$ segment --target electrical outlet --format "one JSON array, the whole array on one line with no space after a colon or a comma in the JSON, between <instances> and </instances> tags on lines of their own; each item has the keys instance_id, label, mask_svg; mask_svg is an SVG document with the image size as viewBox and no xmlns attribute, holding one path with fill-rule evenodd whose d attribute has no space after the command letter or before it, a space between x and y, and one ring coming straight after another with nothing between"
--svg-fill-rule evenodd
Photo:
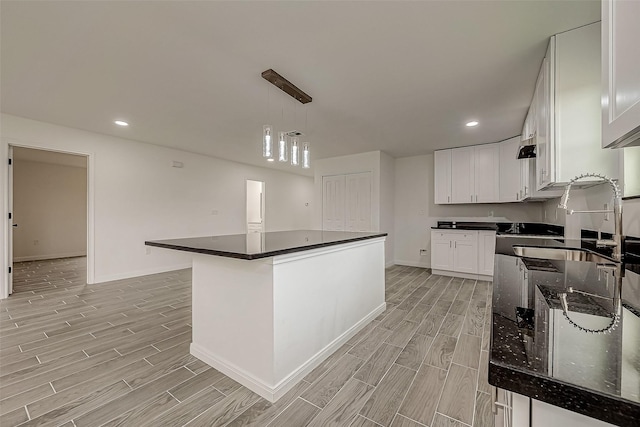
<instances>
[{"instance_id":1,"label":"electrical outlet","mask_svg":"<svg viewBox=\"0 0 640 427\"><path fill-rule=\"evenodd\" d=\"M494 211L492 210L488 212L488 217L493 217L494 215Z\"/></svg>"},{"instance_id":2,"label":"electrical outlet","mask_svg":"<svg viewBox=\"0 0 640 427\"><path fill-rule=\"evenodd\" d=\"M211 214L214 215L218 215L219 213L219 211L215 209L211 211Z\"/></svg>"},{"instance_id":3,"label":"electrical outlet","mask_svg":"<svg viewBox=\"0 0 640 427\"><path fill-rule=\"evenodd\" d=\"M420 256L424 256L427 255L428 252L427 249L420 249Z\"/></svg>"},{"instance_id":4,"label":"electrical outlet","mask_svg":"<svg viewBox=\"0 0 640 427\"><path fill-rule=\"evenodd\" d=\"M425 214L425 210L421 209L418 212L419 216L424 216Z\"/></svg>"}]
</instances>

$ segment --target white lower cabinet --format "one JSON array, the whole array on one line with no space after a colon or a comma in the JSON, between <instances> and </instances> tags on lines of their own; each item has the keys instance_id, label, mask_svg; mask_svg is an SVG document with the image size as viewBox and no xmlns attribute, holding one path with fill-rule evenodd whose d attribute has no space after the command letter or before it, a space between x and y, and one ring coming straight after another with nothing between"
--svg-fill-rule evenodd
<instances>
[{"instance_id":1,"label":"white lower cabinet","mask_svg":"<svg viewBox=\"0 0 640 427\"><path fill-rule=\"evenodd\" d=\"M594 418L552 405L533 399L531 399L531 427L612 427L614 425Z\"/></svg>"},{"instance_id":2,"label":"white lower cabinet","mask_svg":"<svg viewBox=\"0 0 640 427\"><path fill-rule=\"evenodd\" d=\"M531 399L525 396L509 391L492 386L493 394L493 401L492 408L495 418L495 427L530 427L530 403Z\"/></svg>"},{"instance_id":3,"label":"white lower cabinet","mask_svg":"<svg viewBox=\"0 0 640 427\"><path fill-rule=\"evenodd\" d=\"M495 231L461 230L431 230L431 269L437 274L470 278L488 278L493 275L493 269L495 246Z\"/></svg>"}]
</instances>

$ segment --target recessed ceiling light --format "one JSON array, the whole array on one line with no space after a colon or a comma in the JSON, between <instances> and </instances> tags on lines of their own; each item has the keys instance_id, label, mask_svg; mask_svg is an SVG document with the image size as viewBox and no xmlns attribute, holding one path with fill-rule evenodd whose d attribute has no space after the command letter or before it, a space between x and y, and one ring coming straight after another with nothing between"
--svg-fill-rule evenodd
<instances>
[{"instance_id":1,"label":"recessed ceiling light","mask_svg":"<svg viewBox=\"0 0 640 427\"><path fill-rule=\"evenodd\" d=\"M119 120L115 120L114 123L117 125L124 127L129 126L129 123L128 123L124 121Z\"/></svg>"},{"instance_id":2,"label":"recessed ceiling light","mask_svg":"<svg viewBox=\"0 0 640 427\"><path fill-rule=\"evenodd\" d=\"M273 162L274 160L274 158L268 158L267 161L269 162Z\"/></svg>"},{"instance_id":3,"label":"recessed ceiling light","mask_svg":"<svg viewBox=\"0 0 640 427\"><path fill-rule=\"evenodd\" d=\"M465 126L470 127L474 127L478 125L480 123L477 121L471 121L465 124L467 125Z\"/></svg>"}]
</instances>

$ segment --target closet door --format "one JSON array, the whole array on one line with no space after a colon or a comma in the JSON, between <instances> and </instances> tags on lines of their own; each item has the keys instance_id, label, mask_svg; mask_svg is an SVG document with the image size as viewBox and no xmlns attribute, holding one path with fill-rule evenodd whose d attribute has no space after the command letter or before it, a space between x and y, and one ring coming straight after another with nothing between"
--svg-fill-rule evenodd
<instances>
[{"instance_id":1,"label":"closet door","mask_svg":"<svg viewBox=\"0 0 640 427\"><path fill-rule=\"evenodd\" d=\"M335 176L323 176L323 230L334 231L343 231L345 228L345 175L337 175Z\"/></svg>"},{"instance_id":2,"label":"closet door","mask_svg":"<svg viewBox=\"0 0 640 427\"><path fill-rule=\"evenodd\" d=\"M345 231L371 231L371 172L364 172L366 173L350 174L345 176L346 191L345 192L346 212Z\"/></svg>"}]
</instances>

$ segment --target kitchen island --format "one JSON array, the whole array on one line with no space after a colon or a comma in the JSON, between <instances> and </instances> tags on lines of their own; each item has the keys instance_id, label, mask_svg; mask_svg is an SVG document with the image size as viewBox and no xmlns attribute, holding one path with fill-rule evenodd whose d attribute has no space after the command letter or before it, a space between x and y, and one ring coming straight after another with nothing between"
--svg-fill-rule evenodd
<instances>
[{"instance_id":1,"label":"kitchen island","mask_svg":"<svg viewBox=\"0 0 640 427\"><path fill-rule=\"evenodd\" d=\"M193 253L192 290L192 335L191 354L270 401L275 401L385 309L384 290L384 244L386 233L374 233L300 230L291 231L188 238L144 242L150 246Z\"/></svg>"},{"instance_id":2,"label":"kitchen island","mask_svg":"<svg viewBox=\"0 0 640 427\"><path fill-rule=\"evenodd\" d=\"M621 426L637 426L640 419L640 276L636 265L556 260L519 257L514 254L513 246L581 247L585 241L514 238L497 239L492 304L492 326L488 374L489 384L513 392L530 401L531 409L525 415L531 426L606 425L597 420Z\"/></svg>"}]
</instances>

